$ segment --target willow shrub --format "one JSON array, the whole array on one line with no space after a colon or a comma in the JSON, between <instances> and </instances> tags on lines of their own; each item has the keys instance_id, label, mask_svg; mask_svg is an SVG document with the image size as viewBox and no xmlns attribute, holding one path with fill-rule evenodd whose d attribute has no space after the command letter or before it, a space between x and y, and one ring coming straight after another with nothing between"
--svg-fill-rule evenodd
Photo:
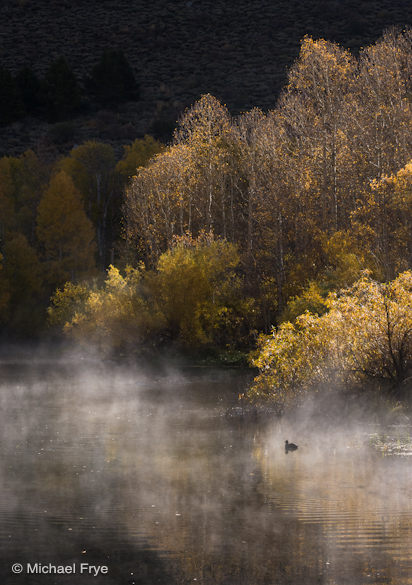
<instances>
[{"instance_id":1,"label":"willow shrub","mask_svg":"<svg viewBox=\"0 0 412 585\"><path fill-rule=\"evenodd\" d=\"M151 336L155 337L163 324L161 315L148 303L143 294L142 288L145 272L142 267L136 268L128 267L123 275L116 267L110 266L107 272L107 276L102 286L93 285L74 285L67 282L63 289L58 289L52 298L52 303L48 310L50 323L61 327L66 335L81 343L92 344L102 350L123 349L139 346Z\"/></svg>"},{"instance_id":2,"label":"willow shrub","mask_svg":"<svg viewBox=\"0 0 412 585\"><path fill-rule=\"evenodd\" d=\"M331 293L326 300L327 312L320 316L306 312L298 317L294 322L285 322L270 335L261 335L252 364L260 370L248 395L253 401L268 400L283 406L295 402L307 392L318 388L337 384L343 387L350 387L371 380L378 386L398 388L411 372L412 364L412 272L407 270L390 283L379 283L365 275L350 287L338 293Z\"/></svg>"},{"instance_id":3,"label":"willow shrub","mask_svg":"<svg viewBox=\"0 0 412 585\"><path fill-rule=\"evenodd\" d=\"M117 348L148 346L169 343L185 349L195 350L209 348L233 349L247 343L255 313L253 301L243 296L243 278L238 271L239 257L236 246L224 240L216 239L210 234L202 234L197 238L186 236L175 238L173 245L159 258L156 270L146 271L143 266L136 268L127 268L123 275L116 267L110 266L103 286L88 286L86 295L83 286L75 286L68 284L61 290L56 291L49 309L49 320L54 324L59 324L67 334L78 340L96 344L100 347Z\"/></svg>"}]
</instances>

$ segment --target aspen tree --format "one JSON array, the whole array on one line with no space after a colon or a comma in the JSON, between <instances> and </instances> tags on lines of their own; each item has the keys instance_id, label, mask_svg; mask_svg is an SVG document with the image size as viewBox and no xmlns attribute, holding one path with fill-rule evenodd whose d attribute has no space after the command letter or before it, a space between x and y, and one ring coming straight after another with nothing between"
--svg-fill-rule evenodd
<instances>
[{"instance_id":1,"label":"aspen tree","mask_svg":"<svg viewBox=\"0 0 412 585\"><path fill-rule=\"evenodd\" d=\"M80 194L74 185L71 179L63 170L51 178L49 185L39 204L37 220L37 236L43 247L45 260L48 266L48 281L58 285L69 279L74 280L86 275L93 271L95 246L94 239L95 235L92 224L85 214Z\"/></svg>"}]
</instances>

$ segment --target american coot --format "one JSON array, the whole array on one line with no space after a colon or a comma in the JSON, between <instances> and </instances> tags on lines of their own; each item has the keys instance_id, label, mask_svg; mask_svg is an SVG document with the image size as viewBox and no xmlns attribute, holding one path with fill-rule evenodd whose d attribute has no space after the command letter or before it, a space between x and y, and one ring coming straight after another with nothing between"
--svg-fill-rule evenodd
<instances>
[{"instance_id":1,"label":"american coot","mask_svg":"<svg viewBox=\"0 0 412 585\"><path fill-rule=\"evenodd\" d=\"M285 452L287 453L290 451L294 451L298 449L298 446L293 443L289 443L287 439L285 442Z\"/></svg>"}]
</instances>

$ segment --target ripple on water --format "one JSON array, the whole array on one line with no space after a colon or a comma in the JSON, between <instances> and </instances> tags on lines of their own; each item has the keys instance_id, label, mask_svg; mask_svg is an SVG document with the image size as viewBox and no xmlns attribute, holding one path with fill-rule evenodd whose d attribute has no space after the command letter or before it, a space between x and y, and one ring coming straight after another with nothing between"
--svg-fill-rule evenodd
<instances>
[{"instance_id":1,"label":"ripple on water","mask_svg":"<svg viewBox=\"0 0 412 585\"><path fill-rule=\"evenodd\" d=\"M293 585L367 585L412 585L412 480L408 457L411 451L408 430L359 434L341 441L344 449L335 448L337 434L333 438L312 436L301 439L298 452L285 456L283 445L286 438L295 439L296 434L282 431L276 439L216 414L215 401L202 402L202 391L214 386L216 394L227 392L228 381L184 382L189 398L170 399L174 389L180 390L181 378L168 385L167 392L140 400L135 384L116 378L116 385L107 370L92 386L95 390L88 394L88 377L76 379L73 373L61 378L55 394L47 387L47 401L40 400L42 384L19 384L18 403L10 404L2 418L2 476L4 487L0 508L0 539L12 541L10 549L48 554L51 546L63 556L97 548L108 550L114 560L129 549L131 558L143 549L156 552L156 559L165 559L179 577L178 584L198 581L206 585L224 585L230 583ZM139 582L145 585L169 580L151 582L142 569ZM330 443L335 446L327 453L322 445Z\"/></svg>"}]
</instances>

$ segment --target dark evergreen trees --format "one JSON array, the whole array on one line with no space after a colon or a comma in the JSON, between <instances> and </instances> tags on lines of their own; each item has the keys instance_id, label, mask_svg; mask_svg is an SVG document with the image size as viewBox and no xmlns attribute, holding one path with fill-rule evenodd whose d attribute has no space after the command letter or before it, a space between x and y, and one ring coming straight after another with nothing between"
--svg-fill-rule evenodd
<instances>
[{"instance_id":1,"label":"dark evergreen trees","mask_svg":"<svg viewBox=\"0 0 412 585\"><path fill-rule=\"evenodd\" d=\"M123 52L115 50L106 50L99 61L92 70L91 77L87 80L86 85L92 96L99 104L107 107L111 107L120 102L125 101L132 101L139 98L139 88L132 69Z\"/></svg>"},{"instance_id":2,"label":"dark evergreen trees","mask_svg":"<svg viewBox=\"0 0 412 585\"><path fill-rule=\"evenodd\" d=\"M43 83L43 102L46 109L46 115L49 120L54 121L65 119L79 110L81 103L81 91L76 77L64 57L60 57L51 64L46 73Z\"/></svg>"},{"instance_id":3,"label":"dark evergreen trees","mask_svg":"<svg viewBox=\"0 0 412 585\"><path fill-rule=\"evenodd\" d=\"M24 107L15 81L9 70L0 66L0 126L6 125L15 121L24 114Z\"/></svg>"},{"instance_id":4,"label":"dark evergreen trees","mask_svg":"<svg viewBox=\"0 0 412 585\"><path fill-rule=\"evenodd\" d=\"M41 85L40 81L31 68L26 66L18 72L15 78L15 83L25 110L25 114L35 116L39 114L41 103Z\"/></svg>"}]
</instances>

